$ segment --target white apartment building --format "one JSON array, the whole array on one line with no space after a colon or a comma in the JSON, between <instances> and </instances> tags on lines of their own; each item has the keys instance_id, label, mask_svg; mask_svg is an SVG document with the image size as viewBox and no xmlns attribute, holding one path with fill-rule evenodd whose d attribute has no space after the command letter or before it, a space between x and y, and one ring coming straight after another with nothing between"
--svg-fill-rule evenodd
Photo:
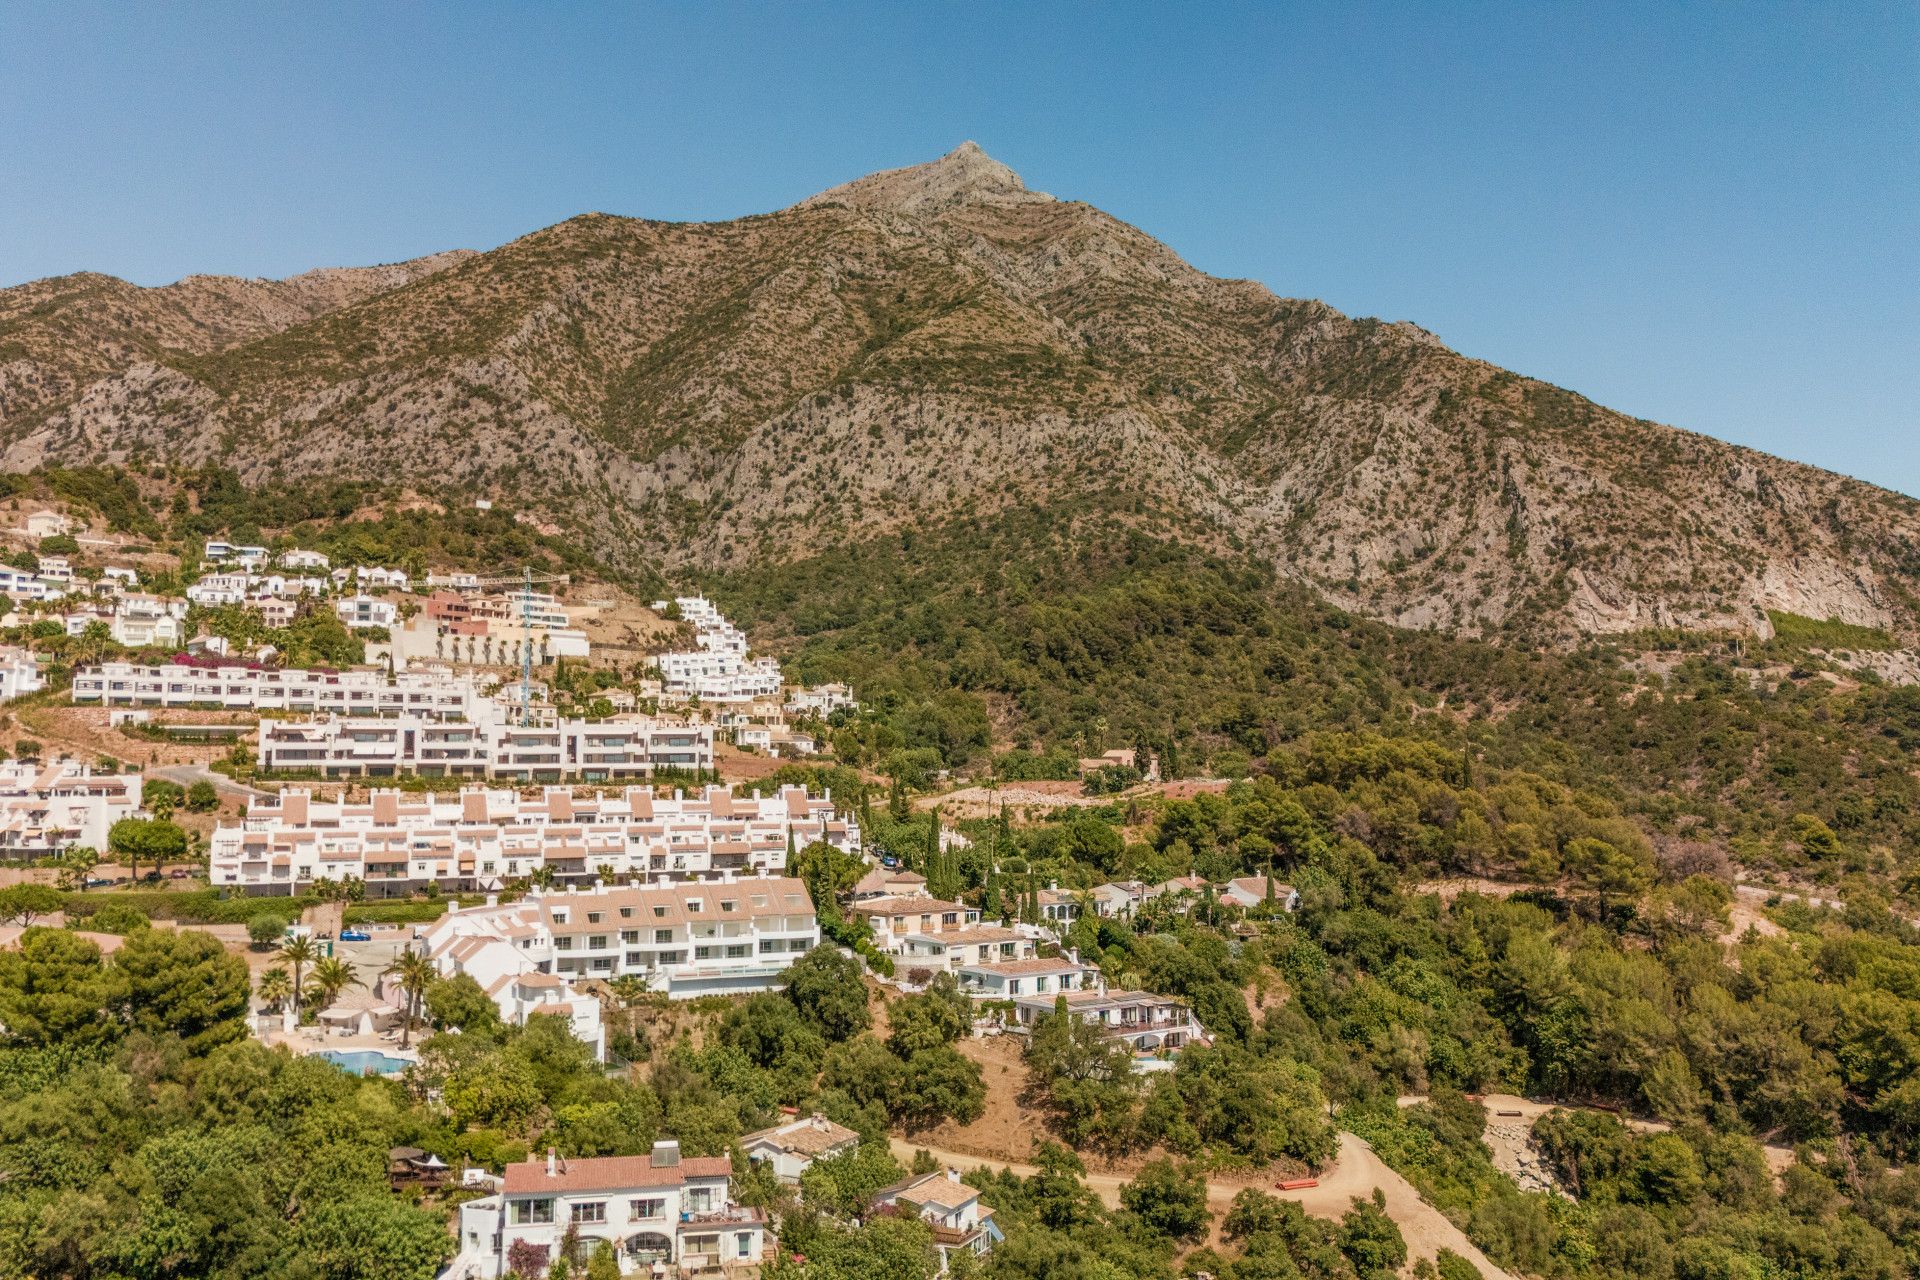
<instances>
[{"instance_id":1,"label":"white apartment building","mask_svg":"<svg viewBox=\"0 0 1920 1280\"><path fill-rule=\"evenodd\" d=\"M570 1228L590 1257L602 1240L612 1245L624 1274L664 1276L672 1266L680 1276L734 1274L735 1266L755 1267L763 1261L769 1244L764 1211L734 1204L730 1193L731 1157L683 1157L675 1140L664 1140L648 1156L563 1159L554 1154L507 1166L499 1193L461 1204L458 1252L443 1275L450 1280L497 1280L508 1273L508 1255L517 1244L533 1248L542 1274Z\"/></svg>"},{"instance_id":2,"label":"white apartment building","mask_svg":"<svg viewBox=\"0 0 1920 1280\"><path fill-rule=\"evenodd\" d=\"M37 576L46 583L64 588L70 587L74 580L74 573L69 558L62 556L39 556L37 562Z\"/></svg>"},{"instance_id":3,"label":"white apartment building","mask_svg":"<svg viewBox=\"0 0 1920 1280\"><path fill-rule=\"evenodd\" d=\"M95 774L88 765L64 760L45 765L15 759L0 763L0 859L27 860L54 855L70 847L85 846L104 851L112 823L139 813L139 775Z\"/></svg>"},{"instance_id":4,"label":"white apartment building","mask_svg":"<svg viewBox=\"0 0 1920 1280\"><path fill-rule=\"evenodd\" d=\"M45 687L45 682L30 652L13 646L0 647L0 702L11 700L40 690Z\"/></svg>"},{"instance_id":5,"label":"white apartment building","mask_svg":"<svg viewBox=\"0 0 1920 1280\"><path fill-rule=\"evenodd\" d=\"M525 799L515 790L472 788L455 795L378 790L361 803L317 799L299 787L252 799L242 822L217 826L208 848L210 882L255 893L294 894L318 880L361 879L371 896L396 896L433 883L446 890L491 892L546 867L562 882L669 877L676 880L784 871L789 840L796 849L820 839L857 855L861 843L858 824L836 810L830 795L816 797L795 786L769 796L735 795L729 788L711 787L694 794L635 786L615 791L577 795L568 787L545 787L538 799Z\"/></svg>"},{"instance_id":6,"label":"white apartment building","mask_svg":"<svg viewBox=\"0 0 1920 1280\"><path fill-rule=\"evenodd\" d=\"M396 777L404 774L536 782L615 782L645 780L670 769L689 772L713 768L712 726L639 717L600 721L572 719L529 725L507 722L504 709L491 702L466 723L436 721L411 713L389 717L335 716L298 722L263 720L257 730L257 758L261 770L336 779Z\"/></svg>"},{"instance_id":7,"label":"white apartment building","mask_svg":"<svg viewBox=\"0 0 1920 1280\"><path fill-rule=\"evenodd\" d=\"M793 961L820 944L821 934L814 906L801 880L776 876L737 877L724 871L720 879L676 884L596 885L557 892L532 891L520 901L454 910L439 918L423 936L426 951L444 977L467 972L491 994L507 990L504 979L532 974L550 982L637 976L653 990L677 999L759 992L777 987Z\"/></svg>"},{"instance_id":8,"label":"white apartment building","mask_svg":"<svg viewBox=\"0 0 1920 1280\"><path fill-rule=\"evenodd\" d=\"M335 601L335 609L342 622L350 629L392 628L398 623L398 607L394 602L362 594L357 594Z\"/></svg>"},{"instance_id":9,"label":"white apartment building","mask_svg":"<svg viewBox=\"0 0 1920 1280\"><path fill-rule=\"evenodd\" d=\"M278 560L282 567L293 570L306 569L326 570L330 568L330 559L325 554L309 550L296 548L283 553Z\"/></svg>"},{"instance_id":10,"label":"white apartment building","mask_svg":"<svg viewBox=\"0 0 1920 1280\"><path fill-rule=\"evenodd\" d=\"M195 708L367 716L410 716L428 719L460 719L491 714L491 705L469 677L431 672L404 672L391 676L381 670L269 669L239 664L205 665L110 662L80 670L74 676L71 694L74 702L121 706Z\"/></svg>"}]
</instances>

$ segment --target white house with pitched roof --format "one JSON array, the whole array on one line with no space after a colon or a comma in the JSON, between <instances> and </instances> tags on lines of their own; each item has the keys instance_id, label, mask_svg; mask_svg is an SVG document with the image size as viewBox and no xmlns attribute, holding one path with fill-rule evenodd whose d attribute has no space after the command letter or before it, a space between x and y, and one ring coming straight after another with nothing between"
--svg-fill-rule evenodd
<instances>
[{"instance_id":1,"label":"white house with pitched roof","mask_svg":"<svg viewBox=\"0 0 1920 1280\"><path fill-rule=\"evenodd\" d=\"M731 1195L731 1157L683 1157L675 1140L663 1140L646 1156L564 1159L550 1150L545 1158L507 1165L498 1193L460 1205L458 1253L443 1275L450 1280L497 1280L508 1273L510 1254L534 1255L541 1275L571 1229L589 1256L603 1240L612 1246L625 1274L660 1275L671 1265L682 1275L721 1274L763 1262L769 1242L768 1223L762 1210L734 1204Z\"/></svg>"}]
</instances>

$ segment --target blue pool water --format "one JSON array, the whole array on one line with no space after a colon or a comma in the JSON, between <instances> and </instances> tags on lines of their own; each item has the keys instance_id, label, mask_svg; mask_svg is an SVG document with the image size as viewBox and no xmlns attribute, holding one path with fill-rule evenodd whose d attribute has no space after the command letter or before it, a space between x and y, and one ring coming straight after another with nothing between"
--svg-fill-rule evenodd
<instances>
[{"instance_id":1,"label":"blue pool water","mask_svg":"<svg viewBox=\"0 0 1920 1280\"><path fill-rule=\"evenodd\" d=\"M409 1061L372 1050L351 1051L327 1050L316 1055L353 1074L360 1075L371 1073L386 1075L399 1073L410 1065Z\"/></svg>"}]
</instances>

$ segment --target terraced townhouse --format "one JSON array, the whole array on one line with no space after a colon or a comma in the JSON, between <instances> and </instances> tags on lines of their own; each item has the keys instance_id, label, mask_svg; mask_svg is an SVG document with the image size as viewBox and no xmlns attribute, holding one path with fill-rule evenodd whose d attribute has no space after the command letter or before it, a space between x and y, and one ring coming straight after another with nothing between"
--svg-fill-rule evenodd
<instances>
[{"instance_id":1,"label":"terraced townhouse","mask_svg":"<svg viewBox=\"0 0 1920 1280\"><path fill-rule=\"evenodd\" d=\"M821 942L815 906L801 880L771 875L736 876L729 872L713 880L672 884L597 885L563 891L532 890L521 900L448 911L425 932L421 943L443 976L467 972L494 997L508 1021L522 1021L504 1001L514 982L532 975L567 985L582 979L640 978L653 990L677 999L762 992L777 986L792 963Z\"/></svg>"},{"instance_id":2,"label":"terraced townhouse","mask_svg":"<svg viewBox=\"0 0 1920 1280\"><path fill-rule=\"evenodd\" d=\"M297 722L262 720L256 733L257 762L264 772L329 779L398 777L405 774L541 783L576 779L589 783L616 783L648 780L668 770L689 774L713 768L714 727L675 719L631 716L602 721L568 719L530 725L507 723L498 704L485 704L482 718L455 722L410 714L387 717L329 717Z\"/></svg>"},{"instance_id":3,"label":"terraced townhouse","mask_svg":"<svg viewBox=\"0 0 1920 1280\"><path fill-rule=\"evenodd\" d=\"M148 707L350 716L414 716L426 718L467 720L486 715L486 698L472 677L440 672L403 672L391 675L380 669L272 669L248 663L205 664L109 662L80 670L73 679L71 694L74 703L126 707Z\"/></svg>"},{"instance_id":4,"label":"terraced townhouse","mask_svg":"<svg viewBox=\"0 0 1920 1280\"><path fill-rule=\"evenodd\" d=\"M243 820L218 826L209 841L210 883L255 894L296 894L319 880L361 879L370 896L399 896L436 884L443 891L487 892L546 869L558 883L582 885L598 879L689 880L782 872L788 851L822 840L857 856L861 848L858 823L837 809L830 793L815 797L795 786L767 796L737 795L728 787L712 786L691 794L642 786L578 795L569 787L548 786L534 799L508 789L469 788L457 794L416 794L376 789L366 801L323 800L298 787L252 799Z\"/></svg>"}]
</instances>

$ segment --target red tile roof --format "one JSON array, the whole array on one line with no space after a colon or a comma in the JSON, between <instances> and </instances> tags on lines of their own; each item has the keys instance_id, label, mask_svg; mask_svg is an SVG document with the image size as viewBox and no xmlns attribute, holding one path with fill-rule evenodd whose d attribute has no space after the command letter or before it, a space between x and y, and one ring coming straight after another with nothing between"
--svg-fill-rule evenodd
<instances>
[{"instance_id":1,"label":"red tile roof","mask_svg":"<svg viewBox=\"0 0 1920 1280\"><path fill-rule=\"evenodd\" d=\"M677 1165L655 1167L649 1155L621 1157L581 1158L561 1161L557 1174L548 1177L545 1159L533 1160L507 1165L504 1175L503 1193L507 1195L557 1194L677 1186L690 1179L722 1178L731 1176L731 1157L682 1157Z\"/></svg>"}]
</instances>

